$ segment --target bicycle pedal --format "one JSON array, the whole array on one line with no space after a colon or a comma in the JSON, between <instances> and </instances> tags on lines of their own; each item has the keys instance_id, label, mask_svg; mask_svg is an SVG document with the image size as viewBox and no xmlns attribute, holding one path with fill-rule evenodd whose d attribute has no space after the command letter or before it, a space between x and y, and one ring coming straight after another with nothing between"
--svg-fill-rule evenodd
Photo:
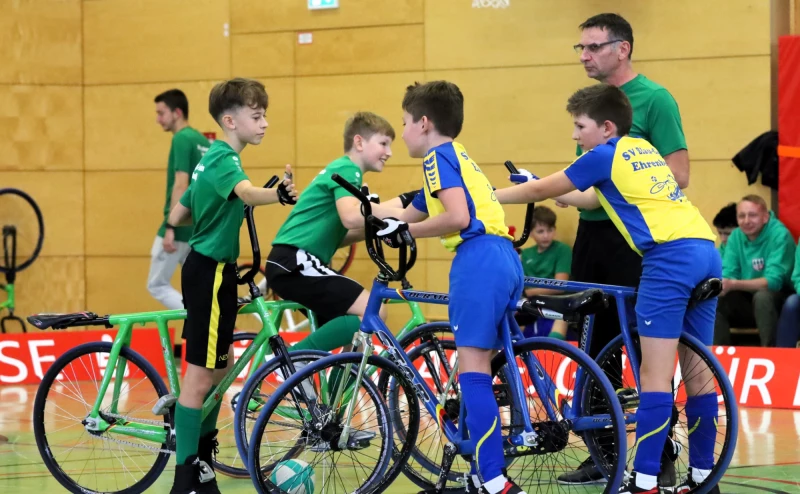
<instances>
[{"instance_id":1,"label":"bicycle pedal","mask_svg":"<svg viewBox=\"0 0 800 494\"><path fill-rule=\"evenodd\" d=\"M152 413L155 415L164 415L168 414L170 408L177 402L177 398L173 394L168 394L160 397L159 399L152 409Z\"/></svg>"}]
</instances>

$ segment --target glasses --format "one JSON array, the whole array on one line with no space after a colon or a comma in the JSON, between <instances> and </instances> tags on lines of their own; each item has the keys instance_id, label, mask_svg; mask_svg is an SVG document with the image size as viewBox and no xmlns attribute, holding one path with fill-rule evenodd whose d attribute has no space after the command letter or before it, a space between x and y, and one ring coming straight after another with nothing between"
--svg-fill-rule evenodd
<instances>
[{"instance_id":1,"label":"glasses","mask_svg":"<svg viewBox=\"0 0 800 494\"><path fill-rule=\"evenodd\" d=\"M586 45L581 44L577 44L573 46L574 49L577 54L582 54L585 49L592 53L596 53L603 47L615 43L625 41L623 40L611 40L606 42L598 43L593 43Z\"/></svg>"}]
</instances>

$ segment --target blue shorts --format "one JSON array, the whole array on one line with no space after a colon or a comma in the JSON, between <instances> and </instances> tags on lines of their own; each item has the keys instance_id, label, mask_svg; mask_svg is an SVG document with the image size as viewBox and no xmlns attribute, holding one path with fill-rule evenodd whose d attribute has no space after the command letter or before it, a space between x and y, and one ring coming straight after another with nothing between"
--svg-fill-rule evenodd
<instances>
[{"instance_id":1,"label":"blue shorts","mask_svg":"<svg viewBox=\"0 0 800 494\"><path fill-rule=\"evenodd\" d=\"M473 347L485 349L503 349L501 331L503 318L507 316L509 304L521 298L524 276L520 260L510 240L493 235L482 235L470 239L458 246L456 255L452 263L449 280L450 286L449 292L450 298L448 312L457 347Z\"/></svg>"},{"instance_id":2,"label":"blue shorts","mask_svg":"<svg viewBox=\"0 0 800 494\"><path fill-rule=\"evenodd\" d=\"M706 345L712 344L717 301L715 298L704 301L690 308L687 307L693 289L704 280L715 277L722 278L722 270L720 256L712 241L699 239L681 239L661 244L643 254L643 269L635 308L639 333L643 336L670 339L678 339L683 331L697 338Z\"/></svg>"}]
</instances>

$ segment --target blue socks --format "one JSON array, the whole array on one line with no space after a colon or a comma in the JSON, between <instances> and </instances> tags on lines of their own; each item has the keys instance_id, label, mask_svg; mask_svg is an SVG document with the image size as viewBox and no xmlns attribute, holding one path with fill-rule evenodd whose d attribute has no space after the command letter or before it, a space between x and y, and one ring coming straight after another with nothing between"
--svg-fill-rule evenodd
<instances>
[{"instance_id":1,"label":"blue socks","mask_svg":"<svg viewBox=\"0 0 800 494\"><path fill-rule=\"evenodd\" d=\"M636 438L638 446L634 462L634 470L645 475L657 476L660 471L660 462L671 421L673 402L673 397L671 393L661 392L643 392L640 396L640 404L636 416Z\"/></svg>"},{"instance_id":2,"label":"blue socks","mask_svg":"<svg viewBox=\"0 0 800 494\"><path fill-rule=\"evenodd\" d=\"M466 422L470 437L476 444L475 460L481 479L485 482L502 475L502 470L505 466L502 445L501 423L492 386L492 379L490 375L474 372L460 373L459 378L462 389L469 391L462 394L467 413Z\"/></svg>"},{"instance_id":3,"label":"blue socks","mask_svg":"<svg viewBox=\"0 0 800 494\"><path fill-rule=\"evenodd\" d=\"M710 394L688 397L685 411L688 419L689 435L689 465L696 469L711 470L714 465L714 451L717 435L718 401L715 393Z\"/></svg>"}]
</instances>

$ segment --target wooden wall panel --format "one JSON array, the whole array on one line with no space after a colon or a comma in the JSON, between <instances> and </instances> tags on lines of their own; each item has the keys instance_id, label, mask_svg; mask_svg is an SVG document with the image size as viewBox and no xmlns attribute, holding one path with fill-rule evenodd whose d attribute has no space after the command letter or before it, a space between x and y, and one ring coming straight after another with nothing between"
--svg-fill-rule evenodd
<instances>
[{"instance_id":1,"label":"wooden wall panel","mask_svg":"<svg viewBox=\"0 0 800 494\"><path fill-rule=\"evenodd\" d=\"M634 31L634 60L653 60L769 54L769 2L748 0L697 2L690 0L670 2L670 9L652 2L614 2L607 0L574 2L514 1L507 9L471 8L471 2L462 0L425 1L426 69L435 69L514 66L577 63L577 56L571 47L579 41L579 25L592 15L603 12L618 12L630 22ZM763 29L740 29L744 26L763 26ZM723 11L725 20L721 22L708 22L719 18Z\"/></svg>"},{"instance_id":2,"label":"wooden wall panel","mask_svg":"<svg viewBox=\"0 0 800 494\"><path fill-rule=\"evenodd\" d=\"M15 288L16 302L16 315L23 318L36 313L51 312L76 312L86 309L84 274L84 258L80 256L66 257L40 257L27 269L18 274ZM124 284L118 279L117 284ZM27 330L32 331L30 324Z\"/></svg>"},{"instance_id":3,"label":"wooden wall panel","mask_svg":"<svg viewBox=\"0 0 800 494\"><path fill-rule=\"evenodd\" d=\"M83 170L83 141L81 87L47 86L0 85L0 133L3 137L0 141L0 170ZM0 60L0 68L4 64Z\"/></svg>"},{"instance_id":4,"label":"wooden wall panel","mask_svg":"<svg viewBox=\"0 0 800 494\"><path fill-rule=\"evenodd\" d=\"M297 156L298 165L318 169L343 154L342 137L346 120L357 111L372 111L386 118L393 125L396 135L390 164L416 164L417 160L411 159L400 137L402 133L402 112L401 105L406 87L416 81L424 81L424 75L418 71L407 73L354 75L298 78L296 82Z\"/></svg>"},{"instance_id":5,"label":"wooden wall panel","mask_svg":"<svg viewBox=\"0 0 800 494\"><path fill-rule=\"evenodd\" d=\"M588 84L580 66L552 66L548 67L536 67L427 72L427 80L448 80L458 85L464 95L465 105L465 118L463 130L458 140L464 144L472 157L478 163L502 163L506 160L545 163L568 162L574 159L575 146L571 139L572 121L565 109L567 99L575 90Z\"/></svg>"},{"instance_id":6,"label":"wooden wall panel","mask_svg":"<svg viewBox=\"0 0 800 494\"><path fill-rule=\"evenodd\" d=\"M101 314L115 314L135 312L166 310L161 304L151 297L147 289L147 278L149 269L150 257L86 257L86 309ZM177 269L172 279L173 286L180 291L180 269Z\"/></svg>"},{"instance_id":7,"label":"wooden wall panel","mask_svg":"<svg viewBox=\"0 0 800 494\"><path fill-rule=\"evenodd\" d=\"M340 8L331 10L309 11L306 2L294 0L272 0L268 2L256 2L245 0L230 0L231 32L236 33L251 33L333 28L421 23L423 19L423 0L349 0L341 3Z\"/></svg>"},{"instance_id":8,"label":"wooden wall panel","mask_svg":"<svg viewBox=\"0 0 800 494\"><path fill-rule=\"evenodd\" d=\"M296 143L295 86L294 80L290 78L278 78L274 79L261 79L269 96L269 107L266 114L268 125L265 137L259 146L247 146L242 154L242 162L246 171L255 168L283 168L287 163L296 167L297 158L295 153ZM224 136L219 128L217 134L218 138Z\"/></svg>"},{"instance_id":9,"label":"wooden wall panel","mask_svg":"<svg viewBox=\"0 0 800 494\"><path fill-rule=\"evenodd\" d=\"M239 77L274 77L293 76L295 72L295 51L297 35L293 32L280 32L278 33L250 34L234 34L231 38L231 49L232 73Z\"/></svg>"},{"instance_id":10,"label":"wooden wall panel","mask_svg":"<svg viewBox=\"0 0 800 494\"><path fill-rule=\"evenodd\" d=\"M760 184L760 180L751 186L747 185L747 176L738 170L730 161L709 161L691 164L690 187L686 190L686 195L700 211L711 226L714 217L721 208L732 202L737 202L747 194L756 194L762 196L770 204L771 189Z\"/></svg>"},{"instance_id":11,"label":"wooden wall panel","mask_svg":"<svg viewBox=\"0 0 800 494\"><path fill-rule=\"evenodd\" d=\"M78 85L82 84L81 23L81 0L44 0L30 1L0 0L0 44L3 48L0 52L0 83L43 84L69 84Z\"/></svg>"},{"instance_id":12,"label":"wooden wall panel","mask_svg":"<svg viewBox=\"0 0 800 494\"><path fill-rule=\"evenodd\" d=\"M427 80L446 79L458 84L465 97L465 124L460 138L477 162L502 162L507 159L529 162L568 162L574 159L574 145L571 140L571 120L565 109L567 99L575 90L595 83L583 76L581 67L573 66L553 66L506 69L487 69L460 71L427 72ZM675 61L642 62L635 65L636 69L652 80L666 87L679 103L691 159L729 159L750 141L769 128L770 77L768 56ZM741 77L741 73L749 73L749 77Z\"/></svg>"},{"instance_id":13,"label":"wooden wall panel","mask_svg":"<svg viewBox=\"0 0 800 494\"><path fill-rule=\"evenodd\" d=\"M40 255L44 257L61 256L79 256L84 254L84 216L83 207L84 201L83 174L79 172L0 172L0 188L6 186L20 189L32 197L41 210L44 222L45 234L43 248ZM18 248L20 253L29 252L38 235L35 217L30 209L22 207L21 199L2 195L0 199L0 224L15 224L18 229Z\"/></svg>"},{"instance_id":14,"label":"wooden wall panel","mask_svg":"<svg viewBox=\"0 0 800 494\"><path fill-rule=\"evenodd\" d=\"M729 160L753 139L770 129L770 56L653 62L643 62L636 65L637 69L650 78L668 88L679 104L691 159Z\"/></svg>"},{"instance_id":15,"label":"wooden wall panel","mask_svg":"<svg viewBox=\"0 0 800 494\"><path fill-rule=\"evenodd\" d=\"M412 71L424 70L423 48L424 32L422 24L408 25L322 30L313 33L313 43L296 46L296 70L298 75L347 74Z\"/></svg>"},{"instance_id":16,"label":"wooden wall panel","mask_svg":"<svg viewBox=\"0 0 800 494\"><path fill-rule=\"evenodd\" d=\"M151 84L85 87L84 103L86 142L86 170L166 170L172 135L164 131L156 122L154 98L163 91L174 88L182 89L189 101L189 121L199 132L215 132L221 138L221 130L208 112L208 99L210 91L217 81L179 82ZM113 105L114 111L109 111L109 105Z\"/></svg>"},{"instance_id":17,"label":"wooden wall panel","mask_svg":"<svg viewBox=\"0 0 800 494\"><path fill-rule=\"evenodd\" d=\"M86 252L88 256L149 256L153 241L162 220L166 188L166 172L148 171L136 172L86 172Z\"/></svg>"},{"instance_id":18,"label":"wooden wall panel","mask_svg":"<svg viewBox=\"0 0 800 494\"><path fill-rule=\"evenodd\" d=\"M143 0L136 2L124 0L110 0L99 2L85 2L83 10L84 62L85 84L98 84L171 81L188 81L227 78L230 74L230 39L225 29L229 10L228 2L221 0Z\"/></svg>"}]
</instances>

